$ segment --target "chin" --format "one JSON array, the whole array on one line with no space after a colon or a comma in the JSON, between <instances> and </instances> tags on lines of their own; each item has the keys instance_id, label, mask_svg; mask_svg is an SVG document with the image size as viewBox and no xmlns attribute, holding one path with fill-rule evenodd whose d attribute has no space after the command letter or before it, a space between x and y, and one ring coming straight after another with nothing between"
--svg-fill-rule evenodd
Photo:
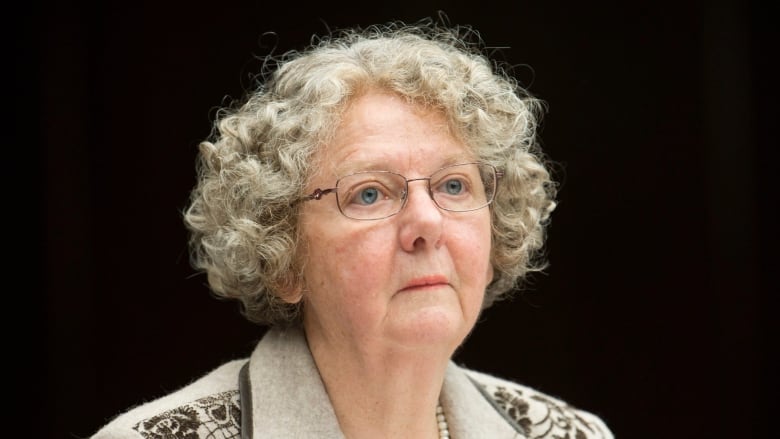
<instances>
[{"instance_id":1,"label":"chin","mask_svg":"<svg viewBox=\"0 0 780 439\"><path fill-rule=\"evenodd\" d=\"M460 313L455 313L449 309L441 307L428 307L406 315L400 321L396 321L392 330L393 336L402 344L412 347L419 347L432 348L441 347L452 351L463 342L472 325L467 324Z\"/></svg>"}]
</instances>

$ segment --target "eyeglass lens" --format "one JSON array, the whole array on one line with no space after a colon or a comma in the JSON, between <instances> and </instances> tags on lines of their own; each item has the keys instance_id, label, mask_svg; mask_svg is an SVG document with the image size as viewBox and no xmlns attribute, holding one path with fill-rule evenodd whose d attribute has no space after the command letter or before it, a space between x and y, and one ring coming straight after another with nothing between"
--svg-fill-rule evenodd
<instances>
[{"instance_id":1,"label":"eyeglass lens","mask_svg":"<svg viewBox=\"0 0 780 439\"><path fill-rule=\"evenodd\" d=\"M394 215L402 209L406 200L408 189L407 179L402 175L387 171L369 171L352 174L341 178L337 183L336 195L339 208L345 216L356 219L379 219ZM445 210L459 212L475 210L487 206L492 200L495 193L496 181L495 168L488 164L469 163L450 166L440 169L427 178L412 179L408 181L427 180L429 193L437 206Z\"/></svg>"}]
</instances>

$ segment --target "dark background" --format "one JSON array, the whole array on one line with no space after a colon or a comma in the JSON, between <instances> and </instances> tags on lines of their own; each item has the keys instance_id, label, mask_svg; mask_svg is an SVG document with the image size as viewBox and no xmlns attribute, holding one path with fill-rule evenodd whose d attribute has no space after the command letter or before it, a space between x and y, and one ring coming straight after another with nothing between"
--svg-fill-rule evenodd
<instances>
[{"instance_id":1,"label":"dark background","mask_svg":"<svg viewBox=\"0 0 780 439\"><path fill-rule=\"evenodd\" d=\"M6 364L12 364L11 385L19 390L10 424L29 437L86 438L123 409L172 391L229 359L247 355L264 330L242 321L234 304L213 299L188 264L185 233L180 214L192 186L197 143L208 136L215 109L232 98L240 98L273 44L280 51L303 48L311 35L333 28L399 19L412 21L444 11L452 23L475 26L498 59L513 65L515 76L550 107L540 131L544 148L559 165L560 201L549 230L549 269L514 299L491 308L456 357L457 362L527 384L602 416L619 438L740 438L768 436L776 388L773 329L778 287L772 272L777 262L776 117L778 75L775 16L757 3L736 1L538 2L448 2L420 1L355 5L330 2L66 2L25 2L4 17L11 47L4 55L12 101L6 104L13 132L3 154L6 271Z\"/></svg>"}]
</instances>

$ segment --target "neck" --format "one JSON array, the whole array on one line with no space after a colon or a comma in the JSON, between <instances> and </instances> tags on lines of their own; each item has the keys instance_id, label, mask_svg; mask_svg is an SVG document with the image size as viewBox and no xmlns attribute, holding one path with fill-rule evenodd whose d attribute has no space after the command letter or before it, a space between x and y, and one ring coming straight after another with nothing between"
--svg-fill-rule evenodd
<instances>
[{"instance_id":1,"label":"neck","mask_svg":"<svg viewBox=\"0 0 780 439\"><path fill-rule=\"evenodd\" d=\"M439 353L432 349L410 349L394 346L383 346L377 349L365 349L330 340L319 331L307 332L307 340L342 430L347 438L419 437L424 438L439 438L436 410L446 370L452 351L442 348Z\"/></svg>"}]
</instances>

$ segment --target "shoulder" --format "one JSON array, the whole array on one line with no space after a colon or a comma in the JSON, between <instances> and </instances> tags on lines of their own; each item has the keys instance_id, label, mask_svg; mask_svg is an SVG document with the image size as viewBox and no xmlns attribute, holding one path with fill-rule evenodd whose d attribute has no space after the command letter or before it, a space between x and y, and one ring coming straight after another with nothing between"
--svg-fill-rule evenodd
<instances>
[{"instance_id":1,"label":"shoulder","mask_svg":"<svg viewBox=\"0 0 780 439\"><path fill-rule=\"evenodd\" d=\"M465 369L467 375L485 397L509 422L513 423L530 438L560 438L565 437L575 439L611 439L615 436L598 416L570 405L562 400L517 383L481 372Z\"/></svg>"},{"instance_id":2,"label":"shoulder","mask_svg":"<svg viewBox=\"0 0 780 439\"><path fill-rule=\"evenodd\" d=\"M157 399L145 402L115 417L90 438L93 439L140 439L163 438L188 438L211 437L238 438L240 434L240 406L238 384L239 373L246 359L226 363L182 388Z\"/></svg>"}]
</instances>

